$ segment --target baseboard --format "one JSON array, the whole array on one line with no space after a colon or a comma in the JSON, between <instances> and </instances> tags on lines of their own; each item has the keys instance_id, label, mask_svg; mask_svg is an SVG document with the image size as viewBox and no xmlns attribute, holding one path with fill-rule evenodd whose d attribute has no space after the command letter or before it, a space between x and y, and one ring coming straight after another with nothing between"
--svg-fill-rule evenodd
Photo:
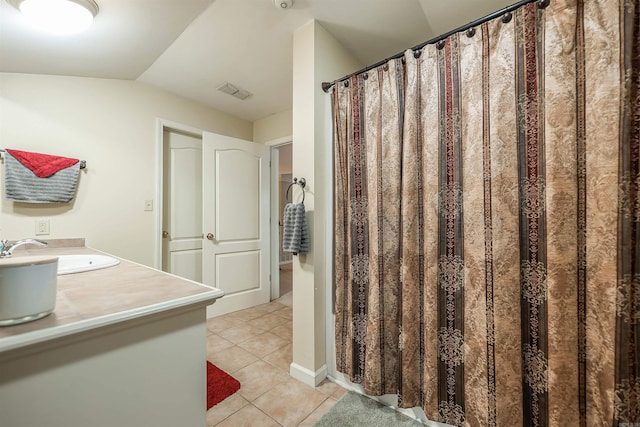
<instances>
[{"instance_id":1,"label":"baseboard","mask_svg":"<svg viewBox=\"0 0 640 427\"><path fill-rule=\"evenodd\" d=\"M312 387L315 387L321 383L327 376L327 367L328 366L324 365L320 368L314 372L295 363L291 363L290 368L290 375L294 378Z\"/></svg>"},{"instance_id":2,"label":"baseboard","mask_svg":"<svg viewBox=\"0 0 640 427\"><path fill-rule=\"evenodd\" d=\"M335 376L328 375L327 378L331 381L337 384L343 388L347 390L355 392L359 394L366 395L363 389L360 385L352 383L353 382L348 381L344 375L337 372Z\"/></svg>"}]
</instances>

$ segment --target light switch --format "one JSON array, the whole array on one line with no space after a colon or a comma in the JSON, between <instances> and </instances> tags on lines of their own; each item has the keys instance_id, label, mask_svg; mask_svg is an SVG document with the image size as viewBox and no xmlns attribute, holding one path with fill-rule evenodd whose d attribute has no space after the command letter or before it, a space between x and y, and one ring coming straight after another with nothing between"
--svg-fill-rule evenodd
<instances>
[{"instance_id":1,"label":"light switch","mask_svg":"<svg viewBox=\"0 0 640 427\"><path fill-rule=\"evenodd\" d=\"M37 220L36 221L36 227L35 234L38 235L46 235L50 234L50 223L48 219L39 219Z\"/></svg>"},{"instance_id":2,"label":"light switch","mask_svg":"<svg viewBox=\"0 0 640 427\"><path fill-rule=\"evenodd\" d=\"M153 211L153 200L145 200L144 205L144 211Z\"/></svg>"}]
</instances>

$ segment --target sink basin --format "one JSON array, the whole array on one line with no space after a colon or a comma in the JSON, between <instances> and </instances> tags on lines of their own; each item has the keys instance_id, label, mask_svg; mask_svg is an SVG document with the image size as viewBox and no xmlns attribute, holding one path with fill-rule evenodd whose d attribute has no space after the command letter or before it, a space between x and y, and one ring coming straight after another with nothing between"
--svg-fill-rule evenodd
<instances>
[{"instance_id":1,"label":"sink basin","mask_svg":"<svg viewBox=\"0 0 640 427\"><path fill-rule=\"evenodd\" d=\"M61 275L77 273L111 267L119 264L119 260L111 256L95 254L79 254L75 255L62 255L58 256L58 267L57 274Z\"/></svg>"},{"instance_id":2,"label":"sink basin","mask_svg":"<svg viewBox=\"0 0 640 427\"><path fill-rule=\"evenodd\" d=\"M51 314L55 307L57 284L57 275L76 273L116 266L121 261L111 256L95 254L78 254L76 255L44 256L24 256L0 259L0 326L9 326L37 320Z\"/></svg>"},{"instance_id":3,"label":"sink basin","mask_svg":"<svg viewBox=\"0 0 640 427\"><path fill-rule=\"evenodd\" d=\"M57 282L57 256L25 256L13 258L0 259L0 326L9 326L36 320L51 314L55 306Z\"/></svg>"}]
</instances>

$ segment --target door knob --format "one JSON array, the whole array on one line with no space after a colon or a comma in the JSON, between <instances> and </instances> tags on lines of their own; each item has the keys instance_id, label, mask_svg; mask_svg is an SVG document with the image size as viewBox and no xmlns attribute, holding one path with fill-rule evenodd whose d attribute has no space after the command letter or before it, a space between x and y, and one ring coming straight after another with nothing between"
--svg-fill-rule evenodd
<instances>
[{"instance_id":1,"label":"door knob","mask_svg":"<svg viewBox=\"0 0 640 427\"><path fill-rule=\"evenodd\" d=\"M211 233L208 233L206 236L207 239L210 240L214 240L215 236Z\"/></svg>"},{"instance_id":2,"label":"door knob","mask_svg":"<svg viewBox=\"0 0 640 427\"><path fill-rule=\"evenodd\" d=\"M164 230L162 232L162 238L168 238L169 236L169 235L168 231Z\"/></svg>"}]
</instances>

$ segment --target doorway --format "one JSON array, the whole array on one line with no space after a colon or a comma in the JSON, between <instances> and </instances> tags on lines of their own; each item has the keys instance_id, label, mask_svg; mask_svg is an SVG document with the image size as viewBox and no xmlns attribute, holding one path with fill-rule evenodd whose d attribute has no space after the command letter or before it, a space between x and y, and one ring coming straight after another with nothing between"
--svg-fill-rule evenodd
<instances>
[{"instance_id":1,"label":"doorway","mask_svg":"<svg viewBox=\"0 0 640 427\"><path fill-rule=\"evenodd\" d=\"M283 230L283 212L287 201L287 191L293 181L292 168L292 143L287 143L273 148L278 151L278 219L279 271L279 297L277 301L285 305L292 306L292 286L293 282L292 275L292 263L293 257L290 252L284 252L282 248Z\"/></svg>"},{"instance_id":2,"label":"doorway","mask_svg":"<svg viewBox=\"0 0 640 427\"><path fill-rule=\"evenodd\" d=\"M268 302L271 291L270 275L273 270L270 264L270 195L271 189L270 146L203 131L158 119L158 190L156 267L170 273L224 290L226 296L206 310L209 318Z\"/></svg>"},{"instance_id":3,"label":"doorway","mask_svg":"<svg viewBox=\"0 0 640 427\"><path fill-rule=\"evenodd\" d=\"M162 215L162 270L197 282L202 282L202 139L201 135L165 128L163 132L163 171L162 184L163 192Z\"/></svg>"}]
</instances>

